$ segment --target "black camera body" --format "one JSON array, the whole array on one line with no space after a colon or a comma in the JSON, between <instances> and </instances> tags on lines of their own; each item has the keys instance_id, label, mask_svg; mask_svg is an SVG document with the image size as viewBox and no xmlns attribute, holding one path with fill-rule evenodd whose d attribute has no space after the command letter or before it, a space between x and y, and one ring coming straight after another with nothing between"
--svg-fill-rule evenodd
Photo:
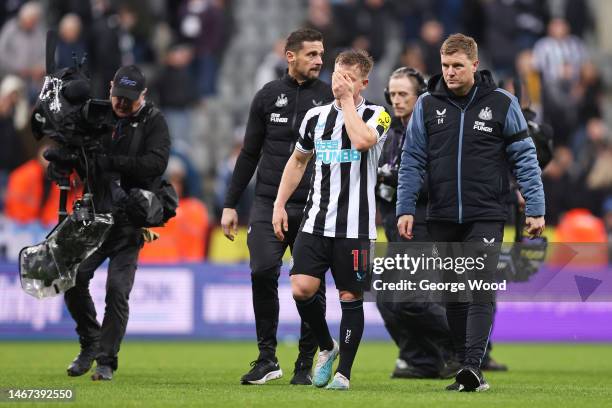
<instances>
[{"instance_id":1,"label":"black camera body","mask_svg":"<svg viewBox=\"0 0 612 408\"><path fill-rule=\"evenodd\" d=\"M90 88L90 80L80 67L66 68L46 77L45 82L33 111L31 121L34 137L39 140L46 136L58 143L60 146L75 149L83 148L87 151L99 150L102 136L112 131L115 121L110 101L89 98Z\"/></svg>"}]
</instances>

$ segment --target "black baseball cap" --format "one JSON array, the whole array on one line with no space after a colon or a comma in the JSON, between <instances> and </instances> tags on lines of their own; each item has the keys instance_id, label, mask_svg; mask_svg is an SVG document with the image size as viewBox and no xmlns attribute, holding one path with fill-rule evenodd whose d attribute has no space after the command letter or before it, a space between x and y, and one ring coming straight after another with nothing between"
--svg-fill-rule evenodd
<instances>
[{"instance_id":1,"label":"black baseball cap","mask_svg":"<svg viewBox=\"0 0 612 408\"><path fill-rule=\"evenodd\" d=\"M145 88L145 77L137 66L133 65L120 67L115 74L113 81L113 87L111 96L118 97L123 97L132 100L136 100Z\"/></svg>"}]
</instances>

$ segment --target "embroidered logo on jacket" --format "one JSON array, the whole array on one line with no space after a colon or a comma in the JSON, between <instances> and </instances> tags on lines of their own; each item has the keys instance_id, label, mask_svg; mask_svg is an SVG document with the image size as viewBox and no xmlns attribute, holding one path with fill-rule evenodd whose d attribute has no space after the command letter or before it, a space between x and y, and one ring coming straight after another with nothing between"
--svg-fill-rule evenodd
<instances>
[{"instance_id":1,"label":"embroidered logo on jacket","mask_svg":"<svg viewBox=\"0 0 612 408\"><path fill-rule=\"evenodd\" d=\"M440 111L441 110L436 109L436 113L437 123L439 125L444 123L444 119L446 115L446 108L444 108L444 109Z\"/></svg>"},{"instance_id":2,"label":"embroidered logo on jacket","mask_svg":"<svg viewBox=\"0 0 612 408\"><path fill-rule=\"evenodd\" d=\"M276 102L275 101L275 106L280 108L285 106L288 104L288 100L287 96L283 93L282 94L278 96Z\"/></svg>"},{"instance_id":3,"label":"embroidered logo on jacket","mask_svg":"<svg viewBox=\"0 0 612 408\"><path fill-rule=\"evenodd\" d=\"M483 120L487 121L492 119L492 110L487 106L481 110L478 116L481 120Z\"/></svg>"}]
</instances>

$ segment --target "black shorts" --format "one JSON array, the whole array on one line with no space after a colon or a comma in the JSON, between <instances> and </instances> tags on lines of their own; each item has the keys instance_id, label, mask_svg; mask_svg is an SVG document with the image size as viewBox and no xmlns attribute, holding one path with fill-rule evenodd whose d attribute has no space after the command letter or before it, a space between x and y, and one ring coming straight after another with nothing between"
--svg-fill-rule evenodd
<instances>
[{"instance_id":1,"label":"black shorts","mask_svg":"<svg viewBox=\"0 0 612 408\"><path fill-rule=\"evenodd\" d=\"M318 278L324 281L326 271L330 268L337 289L358 294L363 293L367 283L367 273L371 249L371 241L367 239L333 238L301 232L297 234L293 250L293 265L290 275L303 274Z\"/></svg>"}]
</instances>

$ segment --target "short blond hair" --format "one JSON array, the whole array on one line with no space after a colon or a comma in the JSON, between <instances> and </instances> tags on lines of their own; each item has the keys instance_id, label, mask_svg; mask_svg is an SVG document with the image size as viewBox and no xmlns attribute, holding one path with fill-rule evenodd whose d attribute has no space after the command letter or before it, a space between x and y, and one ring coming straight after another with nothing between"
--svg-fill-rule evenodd
<instances>
[{"instance_id":1,"label":"short blond hair","mask_svg":"<svg viewBox=\"0 0 612 408\"><path fill-rule=\"evenodd\" d=\"M335 60L335 64L338 64L346 66L357 66L363 78L366 78L369 74L373 66L373 59L367 51L363 50L345 50L338 55Z\"/></svg>"},{"instance_id":2,"label":"short blond hair","mask_svg":"<svg viewBox=\"0 0 612 408\"><path fill-rule=\"evenodd\" d=\"M478 59L478 47L476 41L471 37L460 33L456 33L449 36L443 43L440 49L441 55L450 55L454 54L458 52L463 52L470 60L474 61Z\"/></svg>"}]
</instances>

